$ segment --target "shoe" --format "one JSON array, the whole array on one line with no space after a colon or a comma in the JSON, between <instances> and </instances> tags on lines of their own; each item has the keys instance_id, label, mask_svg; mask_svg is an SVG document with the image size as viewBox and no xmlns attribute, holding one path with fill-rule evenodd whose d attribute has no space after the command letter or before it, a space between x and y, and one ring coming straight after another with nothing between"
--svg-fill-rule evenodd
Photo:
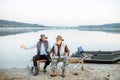
<instances>
[{"instance_id":1,"label":"shoe","mask_svg":"<svg viewBox=\"0 0 120 80\"><path fill-rule=\"evenodd\" d=\"M35 71L33 75L33 76L37 76L39 72L38 67L39 66L35 66Z\"/></svg>"},{"instance_id":2,"label":"shoe","mask_svg":"<svg viewBox=\"0 0 120 80\"><path fill-rule=\"evenodd\" d=\"M33 73L33 71L34 67L31 68L31 73Z\"/></svg>"},{"instance_id":3,"label":"shoe","mask_svg":"<svg viewBox=\"0 0 120 80\"><path fill-rule=\"evenodd\" d=\"M56 70L52 72L54 73L49 76L54 77L58 76L57 71Z\"/></svg>"}]
</instances>

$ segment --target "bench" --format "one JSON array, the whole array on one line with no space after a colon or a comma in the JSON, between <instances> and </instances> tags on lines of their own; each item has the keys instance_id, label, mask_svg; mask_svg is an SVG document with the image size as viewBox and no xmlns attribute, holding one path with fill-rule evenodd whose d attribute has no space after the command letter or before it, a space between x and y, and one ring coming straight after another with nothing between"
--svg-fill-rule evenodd
<instances>
[{"instance_id":1,"label":"bench","mask_svg":"<svg viewBox=\"0 0 120 80\"><path fill-rule=\"evenodd\" d=\"M81 62L81 69L84 70L84 64L85 58L77 59L72 58L67 60L69 61L67 62L72 63L78 63L73 67L77 67L77 64L78 66ZM40 63L45 63L47 61L43 59L41 60L37 60L37 64L40 72ZM62 62L62 60L59 61Z\"/></svg>"},{"instance_id":2,"label":"bench","mask_svg":"<svg viewBox=\"0 0 120 80\"><path fill-rule=\"evenodd\" d=\"M41 60L37 60L37 64L40 72L40 63L45 63L47 61L43 59Z\"/></svg>"}]
</instances>

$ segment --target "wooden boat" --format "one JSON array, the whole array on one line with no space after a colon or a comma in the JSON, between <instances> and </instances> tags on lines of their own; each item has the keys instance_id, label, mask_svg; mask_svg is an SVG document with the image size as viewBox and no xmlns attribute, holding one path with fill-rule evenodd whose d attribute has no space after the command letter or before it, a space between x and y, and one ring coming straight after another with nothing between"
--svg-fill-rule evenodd
<instances>
[{"instance_id":1,"label":"wooden boat","mask_svg":"<svg viewBox=\"0 0 120 80\"><path fill-rule=\"evenodd\" d=\"M90 63L115 63L119 61L120 61L120 51L84 51L82 54L77 51L78 52L74 52L76 53L72 54L71 59L69 59L69 62L73 62L71 61L76 62L77 62L81 59L79 58L85 57L85 62Z\"/></svg>"}]
</instances>

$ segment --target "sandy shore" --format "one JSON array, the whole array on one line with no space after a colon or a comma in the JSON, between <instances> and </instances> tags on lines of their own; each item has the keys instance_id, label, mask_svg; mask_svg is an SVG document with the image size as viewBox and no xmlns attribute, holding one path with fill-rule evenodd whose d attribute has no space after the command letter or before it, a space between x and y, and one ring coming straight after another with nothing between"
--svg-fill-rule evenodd
<instances>
[{"instance_id":1,"label":"sandy shore","mask_svg":"<svg viewBox=\"0 0 120 80\"><path fill-rule=\"evenodd\" d=\"M112 64L95 64L85 63L84 67L85 69L83 72L81 69L81 65L78 65L75 67L76 64L72 64L70 63L67 68L67 76L64 78L63 79L60 75L61 75L61 70L60 66L63 64L61 63L58 64L58 69L59 75L57 77L52 77L49 75L53 72L50 70L50 66L48 66L47 71L47 73L43 73L42 70L42 68L44 64L41 65L41 68L38 76L32 76L31 71L30 73L30 68L32 68L28 66L26 67L16 67L18 68L14 67L5 69L0 69L0 80L120 80L120 63ZM74 73L78 73L78 75L74 75Z\"/></svg>"}]
</instances>

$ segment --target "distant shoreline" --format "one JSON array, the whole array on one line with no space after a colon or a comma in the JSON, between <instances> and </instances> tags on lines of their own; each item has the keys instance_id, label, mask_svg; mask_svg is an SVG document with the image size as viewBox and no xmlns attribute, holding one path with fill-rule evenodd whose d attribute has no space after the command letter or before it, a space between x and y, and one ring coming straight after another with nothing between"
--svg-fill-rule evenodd
<instances>
[{"instance_id":1,"label":"distant shoreline","mask_svg":"<svg viewBox=\"0 0 120 80\"><path fill-rule=\"evenodd\" d=\"M0 27L0 31L2 29L74 29L87 30L120 30L120 28L98 28L100 27L96 28L89 28L83 27L85 28L81 27L83 28L71 27L42 27L44 28L36 27L8 27L10 28L6 27L2 27L1 29Z\"/></svg>"},{"instance_id":2,"label":"distant shoreline","mask_svg":"<svg viewBox=\"0 0 120 80\"><path fill-rule=\"evenodd\" d=\"M34 24L21 22L13 21L4 20L0 20L0 36L3 36L8 35L22 33L29 32L33 31L31 32L42 30L59 30L57 29L62 30L60 29L65 30L73 29L75 30L90 31L99 31L111 33L115 33L119 34L120 32L120 23L111 23L107 24L95 25L85 25L71 26L49 26L38 24Z\"/></svg>"}]
</instances>

